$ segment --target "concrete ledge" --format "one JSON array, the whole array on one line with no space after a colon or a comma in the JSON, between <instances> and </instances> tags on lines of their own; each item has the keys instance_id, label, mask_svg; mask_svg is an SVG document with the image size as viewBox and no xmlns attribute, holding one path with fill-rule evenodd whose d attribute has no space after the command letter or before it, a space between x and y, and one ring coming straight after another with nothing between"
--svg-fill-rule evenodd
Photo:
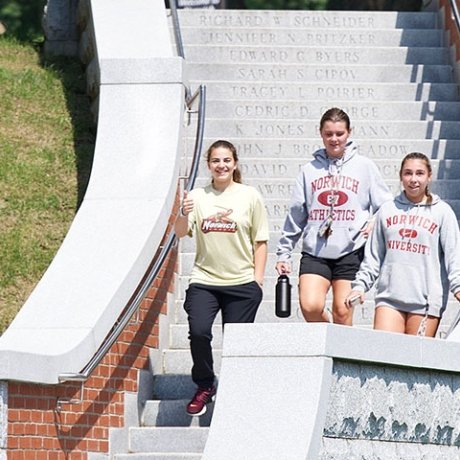
<instances>
[{"instance_id":1,"label":"concrete ledge","mask_svg":"<svg viewBox=\"0 0 460 460\"><path fill-rule=\"evenodd\" d=\"M132 59L105 59L100 62L101 80L101 84L119 84L146 83L150 84L155 83L176 83L183 80L183 59L178 57L168 58Z\"/></svg>"},{"instance_id":2,"label":"concrete ledge","mask_svg":"<svg viewBox=\"0 0 460 460\"><path fill-rule=\"evenodd\" d=\"M274 356L295 357L299 356L326 357L384 364L387 365L455 372L460 372L460 343L436 339L418 337L372 330L344 327L338 325L322 323L315 324L309 323L259 323L255 324L226 325L224 337L223 360L227 357L261 357Z\"/></svg>"},{"instance_id":3,"label":"concrete ledge","mask_svg":"<svg viewBox=\"0 0 460 460\"><path fill-rule=\"evenodd\" d=\"M202 460L220 459L311 460L337 458L380 458L377 452L403 452L400 456L383 458L404 458L404 451L410 451L422 458L431 452L438 452L448 458L455 458L460 445L460 414L457 410L460 384L459 343L320 323L257 324L229 324L225 327L222 362L218 392L208 440ZM346 447L348 456L330 456L339 446ZM375 447L376 441L404 443L399 446Z\"/></svg>"}]
</instances>

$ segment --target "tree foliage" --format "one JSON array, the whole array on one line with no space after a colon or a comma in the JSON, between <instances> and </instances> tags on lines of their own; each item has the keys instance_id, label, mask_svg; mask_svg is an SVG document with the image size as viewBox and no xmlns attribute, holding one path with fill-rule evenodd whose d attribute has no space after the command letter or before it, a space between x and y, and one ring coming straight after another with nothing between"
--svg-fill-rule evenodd
<instances>
[{"instance_id":1,"label":"tree foliage","mask_svg":"<svg viewBox=\"0 0 460 460\"><path fill-rule=\"evenodd\" d=\"M6 34L15 37L20 40L25 41L37 41L42 40L43 36L41 21L46 0L2 0L0 4L0 20L6 28Z\"/></svg>"}]
</instances>

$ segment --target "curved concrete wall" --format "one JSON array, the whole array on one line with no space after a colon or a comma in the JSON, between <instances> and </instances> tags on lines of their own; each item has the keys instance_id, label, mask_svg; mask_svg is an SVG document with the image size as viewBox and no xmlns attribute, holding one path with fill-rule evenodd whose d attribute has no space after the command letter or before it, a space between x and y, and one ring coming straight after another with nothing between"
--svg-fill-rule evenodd
<instances>
[{"instance_id":1,"label":"curved concrete wall","mask_svg":"<svg viewBox=\"0 0 460 460\"><path fill-rule=\"evenodd\" d=\"M32 294L8 329L0 339L0 379L50 383L57 383L59 373L79 372L97 350L132 295L158 247L166 227L175 195L179 165L179 148L184 102L184 89L182 83L182 59L173 55L164 4L153 0L98 0L88 4L94 35L100 85L98 130L93 167L86 196L57 255Z\"/></svg>"}]
</instances>

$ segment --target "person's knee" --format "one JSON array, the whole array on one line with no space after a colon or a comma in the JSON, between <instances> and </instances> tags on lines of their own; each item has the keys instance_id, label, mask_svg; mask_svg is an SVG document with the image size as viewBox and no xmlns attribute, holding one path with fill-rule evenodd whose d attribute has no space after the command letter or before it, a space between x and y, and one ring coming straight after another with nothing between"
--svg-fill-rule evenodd
<instances>
[{"instance_id":1,"label":"person's knee","mask_svg":"<svg viewBox=\"0 0 460 460\"><path fill-rule=\"evenodd\" d=\"M304 312L310 313L314 313L321 312L324 307L324 302L322 302L317 300L309 299L301 299L301 307Z\"/></svg>"},{"instance_id":2,"label":"person's knee","mask_svg":"<svg viewBox=\"0 0 460 460\"><path fill-rule=\"evenodd\" d=\"M301 309L304 316L307 321L318 321L322 316L324 308L324 302L317 302L307 301L303 300L300 304Z\"/></svg>"},{"instance_id":3,"label":"person's knee","mask_svg":"<svg viewBox=\"0 0 460 460\"><path fill-rule=\"evenodd\" d=\"M339 324L351 324L352 318L352 310L349 309L345 306L334 306L333 311L333 317L334 323Z\"/></svg>"},{"instance_id":4,"label":"person's knee","mask_svg":"<svg viewBox=\"0 0 460 460\"><path fill-rule=\"evenodd\" d=\"M190 328L189 333L189 337L190 341L199 342L203 343L204 342L210 342L213 338L211 330L209 328L196 326L197 327Z\"/></svg>"}]
</instances>

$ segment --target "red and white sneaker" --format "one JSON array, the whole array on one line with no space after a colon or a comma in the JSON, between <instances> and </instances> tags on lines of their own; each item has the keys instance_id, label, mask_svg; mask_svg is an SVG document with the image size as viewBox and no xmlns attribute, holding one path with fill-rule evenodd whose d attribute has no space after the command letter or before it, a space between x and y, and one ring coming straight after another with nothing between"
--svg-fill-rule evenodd
<instances>
[{"instance_id":1,"label":"red and white sneaker","mask_svg":"<svg viewBox=\"0 0 460 460\"><path fill-rule=\"evenodd\" d=\"M204 414L207 409L206 405L211 402L214 401L216 393L216 388L214 384L211 388L198 388L194 396L191 401L187 404L186 411L189 415L195 416L199 416Z\"/></svg>"}]
</instances>

